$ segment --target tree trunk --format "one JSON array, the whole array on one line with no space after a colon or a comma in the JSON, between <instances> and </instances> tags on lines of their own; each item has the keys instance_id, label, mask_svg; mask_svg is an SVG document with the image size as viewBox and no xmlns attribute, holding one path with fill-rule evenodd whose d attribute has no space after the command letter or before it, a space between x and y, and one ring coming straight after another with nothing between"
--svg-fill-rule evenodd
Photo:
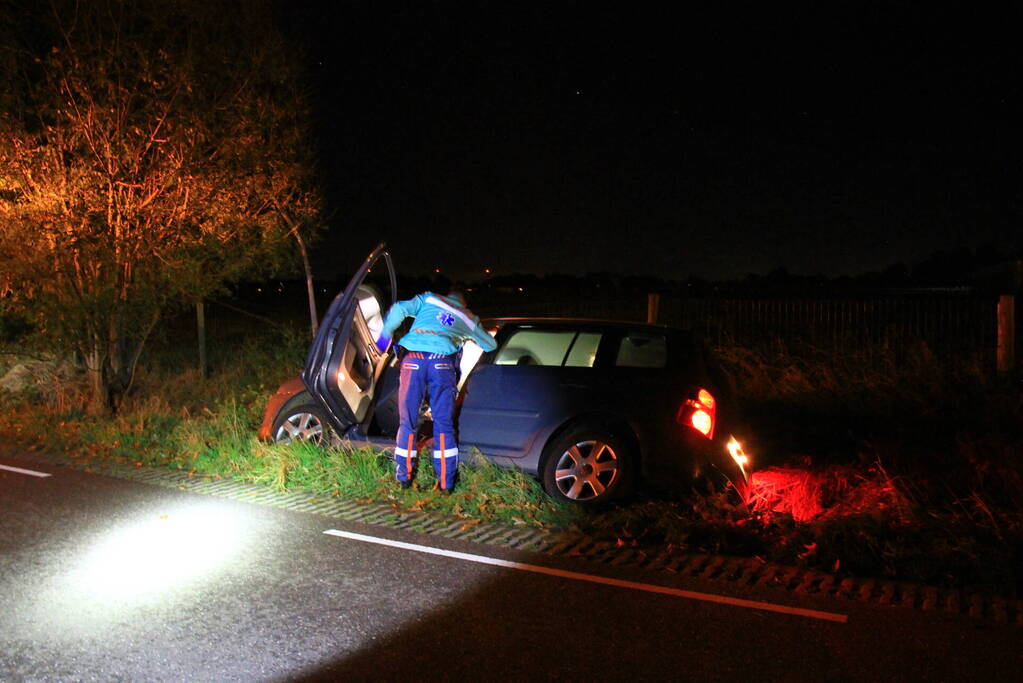
<instances>
[{"instance_id":1,"label":"tree trunk","mask_svg":"<svg viewBox=\"0 0 1023 683\"><path fill-rule=\"evenodd\" d=\"M106 379L105 367L105 360L101 341L97 338L93 338L90 347L85 353L85 363L90 389L90 401L88 407L88 413L95 415L104 415L110 413L109 390Z\"/></svg>"},{"instance_id":2,"label":"tree trunk","mask_svg":"<svg viewBox=\"0 0 1023 683\"><path fill-rule=\"evenodd\" d=\"M316 337L318 326L318 318L315 301L315 296L312 272L306 249L304 242L296 228L293 233L299 245L306 277L307 294L311 325L312 338Z\"/></svg>"},{"instance_id":3,"label":"tree trunk","mask_svg":"<svg viewBox=\"0 0 1023 683\"><path fill-rule=\"evenodd\" d=\"M105 357L106 361L105 376L107 408L115 413L126 390L129 375L127 343L121 330L121 316L115 311L110 315L108 323L108 337Z\"/></svg>"},{"instance_id":4,"label":"tree trunk","mask_svg":"<svg viewBox=\"0 0 1023 683\"><path fill-rule=\"evenodd\" d=\"M274 199L274 205L282 222L289 228L289 232L294 236L298 244L306 277L307 295L310 317L312 338L316 337L318 326L318 317L316 307L312 272L305 244L299 232L298 226Z\"/></svg>"}]
</instances>

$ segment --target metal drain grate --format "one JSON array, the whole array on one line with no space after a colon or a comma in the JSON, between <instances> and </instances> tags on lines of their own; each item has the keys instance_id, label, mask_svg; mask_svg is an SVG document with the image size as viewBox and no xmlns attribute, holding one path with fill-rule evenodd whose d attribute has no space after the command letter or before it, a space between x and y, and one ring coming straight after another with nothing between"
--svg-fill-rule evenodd
<instances>
[{"instance_id":1,"label":"metal drain grate","mask_svg":"<svg viewBox=\"0 0 1023 683\"><path fill-rule=\"evenodd\" d=\"M580 534L553 532L495 523L470 524L465 520L422 511L402 512L388 504L347 499L324 499L307 492L278 493L262 485L190 475L184 472L130 466L117 463L83 463L57 455L18 453L17 458L70 467L83 471L155 485L275 507L506 548L543 553L551 556L578 557L609 565L673 573L694 578L750 586L773 586L796 592L922 610L964 615L1023 626L1023 601L983 593L898 582L836 577L816 570L770 564L755 558L738 558L697 554L675 555L659 549L624 548Z\"/></svg>"}]
</instances>

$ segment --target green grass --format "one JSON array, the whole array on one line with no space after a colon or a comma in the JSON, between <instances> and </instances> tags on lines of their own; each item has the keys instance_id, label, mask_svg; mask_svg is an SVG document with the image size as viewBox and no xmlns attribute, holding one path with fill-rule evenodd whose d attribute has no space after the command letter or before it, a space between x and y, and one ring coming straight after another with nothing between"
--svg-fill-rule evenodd
<instances>
[{"instance_id":1,"label":"green grass","mask_svg":"<svg viewBox=\"0 0 1023 683\"><path fill-rule=\"evenodd\" d=\"M26 398L0 397L0 431L19 441L69 453L81 461L100 460L184 470L199 476L229 478L269 485L280 491L304 490L323 496L385 501L405 510L432 510L478 521L493 520L544 527L563 525L575 517L574 511L549 499L534 479L515 470L498 468L483 459L474 467L461 466L455 495L442 496L432 490L434 475L431 464L421 462L415 486L405 492L396 486L391 459L369 449L321 448L307 444L280 445L258 442L256 434L266 400L281 381L294 373L304 357L306 340L300 336L265 331L256 338L239 336L235 354L213 359L213 370L206 379L187 366L192 360L175 345L157 350L157 355L137 379L135 390L115 416L97 417L86 415L84 387L76 384L58 388L60 401L36 393Z\"/></svg>"},{"instance_id":2,"label":"green grass","mask_svg":"<svg viewBox=\"0 0 1023 683\"><path fill-rule=\"evenodd\" d=\"M0 395L0 433L19 442L64 451L83 461L110 460L267 484L281 491L307 490L312 496L386 502L403 511L427 510L463 517L468 525L489 521L587 532L599 540L646 554L696 552L742 555L860 575L949 584L1021 588L1023 559L1023 394L1017 384L991 377L969 359L952 368L923 349L899 358L877 349L839 356L812 349L722 349L719 353L740 391L752 431L750 449L760 467L783 465L820 475L822 513L804 521L768 506L752 513L728 492L643 495L626 505L588 514L550 500L532 477L484 462L474 467L461 466L455 495L442 496L432 490L434 475L428 458L420 462L414 488L401 491L394 482L392 461L372 451L261 444L255 437L265 402L275 388L302 364L309 339L304 334L223 325L211 342L211 373L203 378L193 368L193 353L170 333L151 348L132 391L117 415L103 418L86 415L84 385L75 377L28 396ZM869 495L883 489L897 505L882 506Z\"/></svg>"}]
</instances>

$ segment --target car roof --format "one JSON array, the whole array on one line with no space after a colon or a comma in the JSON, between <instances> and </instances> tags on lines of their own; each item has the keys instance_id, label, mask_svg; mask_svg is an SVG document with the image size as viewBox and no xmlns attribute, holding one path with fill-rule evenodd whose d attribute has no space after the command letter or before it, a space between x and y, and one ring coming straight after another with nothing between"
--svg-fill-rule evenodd
<instances>
[{"instance_id":1,"label":"car roof","mask_svg":"<svg viewBox=\"0 0 1023 683\"><path fill-rule=\"evenodd\" d=\"M546 325L555 326L574 325L597 326L616 329L627 329L682 333L691 333L687 330L667 326L636 322L590 318L568 317L489 317L481 321L485 326L511 324Z\"/></svg>"}]
</instances>

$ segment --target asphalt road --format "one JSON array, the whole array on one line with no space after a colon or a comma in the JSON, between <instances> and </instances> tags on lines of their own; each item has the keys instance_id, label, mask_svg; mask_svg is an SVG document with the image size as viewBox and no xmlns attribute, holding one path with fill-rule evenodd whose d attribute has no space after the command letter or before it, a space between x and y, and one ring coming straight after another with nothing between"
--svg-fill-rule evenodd
<instances>
[{"instance_id":1,"label":"asphalt road","mask_svg":"<svg viewBox=\"0 0 1023 683\"><path fill-rule=\"evenodd\" d=\"M621 569L415 534L183 492L0 457L0 465L53 474L44 478L0 468L0 680L493 680L933 680L1020 680L1022 628L945 614L871 605L831 598L815 599L772 588L744 589L649 571ZM324 534L332 529L573 573L557 575ZM764 602L771 610L651 592L650 586ZM836 621L772 610L790 607L820 611ZM607 585L578 575L642 584Z\"/></svg>"}]
</instances>

